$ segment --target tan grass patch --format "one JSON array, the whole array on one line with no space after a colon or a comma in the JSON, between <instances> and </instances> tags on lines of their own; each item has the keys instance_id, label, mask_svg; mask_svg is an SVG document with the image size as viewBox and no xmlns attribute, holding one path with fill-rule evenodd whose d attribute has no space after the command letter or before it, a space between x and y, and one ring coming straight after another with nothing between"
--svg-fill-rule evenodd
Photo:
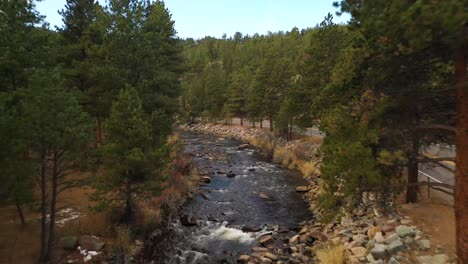
<instances>
[{"instance_id":1,"label":"tan grass patch","mask_svg":"<svg viewBox=\"0 0 468 264\"><path fill-rule=\"evenodd\" d=\"M316 247L316 252L317 260L318 258L320 264L345 264L346 258L346 253L343 247L341 244L335 245L331 243L324 243L326 244L321 244L317 246Z\"/></svg>"}]
</instances>

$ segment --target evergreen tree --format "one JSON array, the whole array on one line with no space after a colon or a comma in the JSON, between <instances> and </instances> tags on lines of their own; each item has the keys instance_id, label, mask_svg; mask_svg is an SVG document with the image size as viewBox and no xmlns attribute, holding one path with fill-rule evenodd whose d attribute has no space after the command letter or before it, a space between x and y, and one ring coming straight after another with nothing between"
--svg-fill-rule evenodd
<instances>
[{"instance_id":1,"label":"evergreen tree","mask_svg":"<svg viewBox=\"0 0 468 264\"><path fill-rule=\"evenodd\" d=\"M102 144L102 128L101 123L103 118L107 116L113 96L112 91L112 78L111 69L106 69L105 61L106 53L106 47L104 42L106 29L106 19L101 6L94 0L67 0L64 10L58 12L62 15L63 27L59 29L61 39L60 44L60 59L62 63L62 72L66 81L66 86L74 91L79 97L80 102L88 113L95 118L96 126L96 141Z\"/></svg>"},{"instance_id":2,"label":"evergreen tree","mask_svg":"<svg viewBox=\"0 0 468 264\"><path fill-rule=\"evenodd\" d=\"M90 142L90 121L88 116L83 110L71 93L64 90L59 78L44 78L45 72L38 72L31 81L32 85L26 93L22 109L24 120L21 128L25 131L35 131L28 136L28 144L34 153L34 161L37 165L38 170L36 173L41 192L41 246L39 262L46 263L51 260L56 237L55 224L58 195L67 189L78 186L76 181L70 179L69 175L80 167L87 158L87 147ZM46 190L50 185L50 191ZM50 225L47 227L47 220Z\"/></svg>"},{"instance_id":3,"label":"evergreen tree","mask_svg":"<svg viewBox=\"0 0 468 264\"><path fill-rule=\"evenodd\" d=\"M107 135L106 140L102 148L104 166L106 170L103 176L99 176L96 180L95 186L97 191L94 195L95 200L100 202L99 209L105 209L111 207L124 208L124 221L129 222L133 221L134 209L134 196L148 193L153 194L160 190L160 184L165 178L161 175L167 156L167 148L163 146L156 149L154 146L151 123L149 116L144 112L141 101L135 89L129 87L122 89L112 107L111 114L105 125Z\"/></svg>"},{"instance_id":4,"label":"evergreen tree","mask_svg":"<svg viewBox=\"0 0 468 264\"><path fill-rule=\"evenodd\" d=\"M11 107L15 99L14 97L5 93L0 93L0 173L2 176L3 183L0 189L0 199L7 203L15 205L22 225L26 225L25 217L23 211L23 206L33 202L34 178L32 177L33 165L27 154L28 152L28 147L26 139L28 131L21 129L22 117L18 112L17 107Z\"/></svg>"},{"instance_id":5,"label":"evergreen tree","mask_svg":"<svg viewBox=\"0 0 468 264\"><path fill-rule=\"evenodd\" d=\"M34 67L34 61L36 57L34 52L38 47L40 48L42 43L38 43L34 33L36 25L42 22L42 18L35 10L35 6L34 1L0 1L0 8L1 13L0 18L0 31L2 36L0 39L0 91L12 91L27 86L28 74L28 69Z\"/></svg>"}]
</instances>

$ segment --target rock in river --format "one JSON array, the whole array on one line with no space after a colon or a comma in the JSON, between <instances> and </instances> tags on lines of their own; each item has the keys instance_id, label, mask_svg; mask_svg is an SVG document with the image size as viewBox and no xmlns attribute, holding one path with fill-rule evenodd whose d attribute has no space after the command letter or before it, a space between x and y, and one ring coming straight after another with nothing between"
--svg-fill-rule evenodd
<instances>
[{"instance_id":1,"label":"rock in river","mask_svg":"<svg viewBox=\"0 0 468 264\"><path fill-rule=\"evenodd\" d=\"M259 240L260 244L265 245L269 244L269 243L273 242L273 236L271 235L264 235L260 237Z\"/></svg>"},{"instance_id":2,"label":"rock in river","mask_svg":"<svg viewBox=\"0 0 468 264\"><path fill-rule=\"evenodd\" d=\"M187 226L195 226L197 225L197 221L196 218L191 215L187 214L186 214L182 216L181 215L180 220L182 225Z\"/></svg>"},{"instance_id":3,"label":"rock in river","mask_svg":"<svg viewBox=\"0 0 468 264\"><path fill-rule=\"evenodd\" d=\"M246 233L249 232L258 232L263 228L259 227L251 226L246 225L242 227L242 231Z\"/></svg>"},{"instance_id":4,"label":"rock in river","mask_svg":"<svg viewBox=\"0 0 468 264\"><path fill-rule=\"evenodd\" d=\"M297 186L296 189L297 192L307 192L311 189L307 186Z\"/></svg>"}]
</instances>

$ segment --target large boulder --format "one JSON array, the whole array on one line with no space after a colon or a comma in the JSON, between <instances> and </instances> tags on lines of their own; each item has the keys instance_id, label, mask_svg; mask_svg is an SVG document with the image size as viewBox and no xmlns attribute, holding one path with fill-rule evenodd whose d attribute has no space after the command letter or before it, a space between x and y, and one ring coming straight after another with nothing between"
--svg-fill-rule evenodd
<instances>
[{"instance_id":1,"label":"large boulder","mask_svg":"<svg viewBox=\"0 0 468 264\"><path fill-rule=\"evenodd\" d=\"M98 252L102 250L102 249L105 245L105 242L96 237L92 236L85 235L80 237L79 242L81 248L90 251L94 251Z\"/></svg>"},{"instance_id":2,"label":"large boulder","mask_svg":"<svg viewBox=\"0 0 468 264\"><path fill-rule=\"evenodd\" d=\"M74 236L64 236L66 237L62 237L60 241L63 249L68 250L75 250L78 245L78 238Z\"/></svg>"}]
</instances>

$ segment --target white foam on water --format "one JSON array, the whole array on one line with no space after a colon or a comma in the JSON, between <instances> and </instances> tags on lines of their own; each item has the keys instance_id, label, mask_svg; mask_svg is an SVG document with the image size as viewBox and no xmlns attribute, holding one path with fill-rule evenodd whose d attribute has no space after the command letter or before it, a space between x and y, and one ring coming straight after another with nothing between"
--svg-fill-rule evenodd
<instances>
[{"instance_id":1,"label":"white foam on water","mask_svg":"<svg viewBox=\"0 0 468 264\"><path fill-rule=\"evenodd\" d=\"M229 223L225 222L219 224L208 222L206 227L204 228L206 232L196 238L200 243L207 243L213 241L221 241L226 240L246 244L252 243L255 239L251 234L247 233L235 228L227 227L225 226Z\"/></svg>"}]
</instances>

